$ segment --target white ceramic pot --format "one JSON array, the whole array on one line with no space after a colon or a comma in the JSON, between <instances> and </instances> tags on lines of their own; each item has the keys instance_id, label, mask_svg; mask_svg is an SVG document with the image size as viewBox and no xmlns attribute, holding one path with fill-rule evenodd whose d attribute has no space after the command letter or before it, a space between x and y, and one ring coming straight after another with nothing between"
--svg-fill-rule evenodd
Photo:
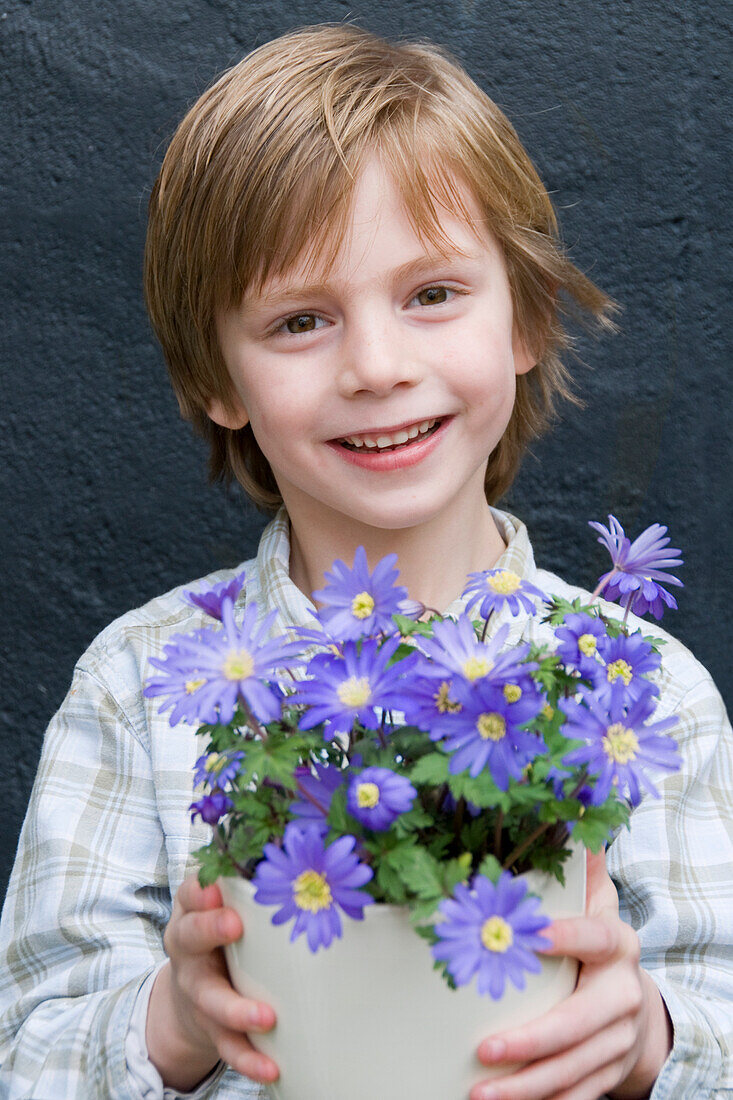
<instances>
[{"instance_id":1,"label":"white ceramic pot","mask_svg":"<svg viewBox=\"0 0 733 1100\"><path fill-rule=\"evenodd\" d=\"M255 904L252 884L245 879L223 878L218 881L225 903L239 911L246 931L241 940L225 949L232 982L239 992L271 1004L278 1017L272 1032L254 1037L254 1044L279 1064L280 1080L269 1087L275 1100L465 1100L474 1084L493 1074L476 1059L480 1041L493 1032L525 1022L541 1014L573 992L578 966L572 958L543 958L541 974L528 976L524 992L508 985L500 1002L477 993L475 982L453 991L434 968L429 944L412 930L405 907L377 904L364 909L364 921L354 921L342 914L343 937L312 954L303 935L291 944L289 937L292 924L273 926L270 920L277 907ZM565 865L566 884L564 888L553 878L532 871L526 876L531 891L543 897L543 911L553 918L582 915L585 902L585 850L578 846ZM492 1071L495 1076L509 1071L506 1066Z\"/></svg>"}]
</instances>

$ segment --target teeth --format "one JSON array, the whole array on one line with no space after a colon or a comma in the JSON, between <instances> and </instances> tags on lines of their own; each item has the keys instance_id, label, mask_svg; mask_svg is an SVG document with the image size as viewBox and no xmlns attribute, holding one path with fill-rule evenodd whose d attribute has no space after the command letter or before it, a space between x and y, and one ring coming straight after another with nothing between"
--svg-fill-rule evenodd
<instances>
[{"instance_id":1,"label":"teeth","mask_svg":"<svg viewBox=\"0 0 733 1100\"><path fill-rule=\"evenodd\" d=\"M437 417L414 425L407 429L402 429L390 435L382 435L375 438L370 436L353 437L343 437L343 441L361 449L384 449L404 444L420 435L427 433L437 422Z\"/></svg>"}]
</instances>

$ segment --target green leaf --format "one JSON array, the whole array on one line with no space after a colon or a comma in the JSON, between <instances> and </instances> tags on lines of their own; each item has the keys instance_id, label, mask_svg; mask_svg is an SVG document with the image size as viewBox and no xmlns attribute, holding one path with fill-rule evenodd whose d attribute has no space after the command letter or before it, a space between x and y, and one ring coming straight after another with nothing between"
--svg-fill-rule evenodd
<instances>
[{"instance_id":1,"label":"green leaf","mask_svg":"<svg viewBox=\"0 0 733 1100\"><path fill-rule=\"evenodd\" d=\"M429 828L433 822L433 816L425 810L417 803L411 810L400 815L396 820L393 827L397 836L403 837L415 832L422 828Z\"/></svg>"},{"instance_id":2,"label":"green leaf","mask_svg":"<svg viewBox=\"0 0 733 1100\"><path fill-rule=\"evenodd\" d=\"M441 865L441 873L443 892L447 895L453 895L457 883L466 882L470 874L472 862L472 856L470 852L464 852L461 856L452 859L446 863Z\"/></svg>"},{"instance_id":3,"label":"green leaf","mask_svg":"<svg viewBox=\"0 0 733 1100\"><path fill-rule=\"evenodd\" d=\"M482 860L478 868L477 873L488 879L494 885L497 883L502 871L501 865L495 856L491 854L487 854Z\"/></svg>"},{"instance_id":4,"label":"green leaf","mask_svg":"<svg viewBox=\"0 0 733 1100\"><path fill-rule=\"evenodd\" d=\"M198 876L199 883L203 888L213 883L221 876L231 877L237 875L238 871L230 857L219 849L208 845L199 849L194 853L200 865Z\"/></svg>"},{"instance_id":5,"label":"green leaf","mask_svg":"<svg viewBox=\"0 0 733 1100\"><path fill-rule=\"evenodd\" d=\"M353 834L354 824L353 820L348 813L346 807L346 792L345 785L343 784L333 792L331 800L327 821L330 826L340 835Z\"/></svg>"},{"instance_id":6,"label":"green leaf","mask_svg":"<svg viewBox=\"0 0 733 1100\"><path fill-rule=\"evenodd\" d=\"M407 900L407 894L403 883L398 873L390 864L388 860L382 860L377 867L376 878L378 884L384 892L386 901L395 904L404 904Z\"/></svg>"},{"instance_id":7,"label":"green leaf","mask_svg":"<svg viewBox=\"0 0 733 1100\"><path fill-rule=\"evenodd\" d=\"M443 891L440 867L440 863L424 848L416 845L404 843L391 851L384 858L398 874L404 884L411 893L424 900L443 896Z\"/></svg>"},{"instance_id":8,"label":"green leaf","mask_svg":"<svg viewBox=\"0 0 733 1100\"><path fill-rule=\"evenodd\" d=\"M418 760L410 770L409 777L413 784L431 784L438 785L447 781L449 776L448 766L450 758L443 752L429 752Z\"/></svg>"}]
</instances>

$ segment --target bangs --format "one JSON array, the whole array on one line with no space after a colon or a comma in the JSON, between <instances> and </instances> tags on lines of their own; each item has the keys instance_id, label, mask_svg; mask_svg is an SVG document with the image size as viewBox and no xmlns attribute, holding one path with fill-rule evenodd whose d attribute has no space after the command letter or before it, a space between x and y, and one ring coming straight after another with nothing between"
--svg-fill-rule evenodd
<instances>
[{"instance_id":1,"label":"bangs","mask_svg":"<svg viewBox=\"0 0 733 1100\"><path fill-rule=\"evenodd\" d=\"M310 277L326 281L348 233L355 186L367 162L377 156L401 195L408 218L420 242L442 255L457 249L441 228L441 215L447 211L465 222L480 240L490 224L486 217L477 225L475 214L464 199L468 191L483 210L486 206L478 173L468 171L465 149L455 140L446 146L445 119L432 117L417 94L402 100L397 110L389 100L384 110L366 120L360 132L354 133L354 121L344 134L323 126L321 133L308 132L303 148L289 146L286 155L279 156L276 147L265 151L255 173L250 170L237 202L231 203L216 252L223 260L218 273L220 308L235 308L245 295L260 295L270 280L279 280L297 268L303 268Z\"/></svg>"}]
</instances>

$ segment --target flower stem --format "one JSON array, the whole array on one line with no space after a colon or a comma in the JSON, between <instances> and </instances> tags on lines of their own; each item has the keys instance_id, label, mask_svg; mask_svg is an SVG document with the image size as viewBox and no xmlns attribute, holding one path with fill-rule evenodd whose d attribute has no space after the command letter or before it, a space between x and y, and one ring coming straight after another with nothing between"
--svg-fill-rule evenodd
<instances>
[{"instance_id":1,"label":"flower stem","mask_svg":"<svg viewBox=\"0 0 733 1100\"><path fill-rule=\"evenodd\" d=\"M504 814L503 810L499 809L496 820L494 832L494 855L500 862L501 856L501 846L504 818Z\"/></svg>"},{"instance_id":2,"label":"flower stem","mask_svg":"<svg viewBox=\"0 0 733 1100\"><path fill-rule=\"evenodd\" d=\"M266 732L254 715L241 692L238 698L247 719L248 724L252 729L261 739L264 742L268 740L268 736Z\"/></svg>"},{"instance_id":3,"label":"flower stem","mask_svg":"<svg viewBox=\"0 0 733 1100\"><path fill-rule=\"evenodd\" d=\"M508 870L540 836L550 828L553 823L545 822L540 825L522 842L516 846L509 854L503 864L503 869Z\"/></svg>"},{"instance_id":4,"label":"flower stem","mask_svg":"<svg viewBox=\"0 0 733 1100\"><path fill-rule=\"evenodd\" d=\"M463 821L466 804L465 798L461 795L456 806L453 823L453 830L455 839L458 840L460 831Z\"/></svg>"},{"instance_id":5,"label":"flower stem","mask_svg":"<svg viewBox=\"0 0 733 1100\"><path fill-rule=\"evenodd\" d=\"M326 808L318 802L318 800L307 791L299 780L296 780L296 785L298 790L307 801L308 801L326 818L328 812Z\"/></svg>"},{"instance_id":6,"label":"flower stem","mask_svg":"<svg viewBox=\"0 0 733 1100\"><path fill-rule=\"evenodd\" d=\"M613 578L620 572L614 569L608 576L597 585L591 596L591 602L600 594L602 590L606 588Z\"/></svg>"}]
</instances>

